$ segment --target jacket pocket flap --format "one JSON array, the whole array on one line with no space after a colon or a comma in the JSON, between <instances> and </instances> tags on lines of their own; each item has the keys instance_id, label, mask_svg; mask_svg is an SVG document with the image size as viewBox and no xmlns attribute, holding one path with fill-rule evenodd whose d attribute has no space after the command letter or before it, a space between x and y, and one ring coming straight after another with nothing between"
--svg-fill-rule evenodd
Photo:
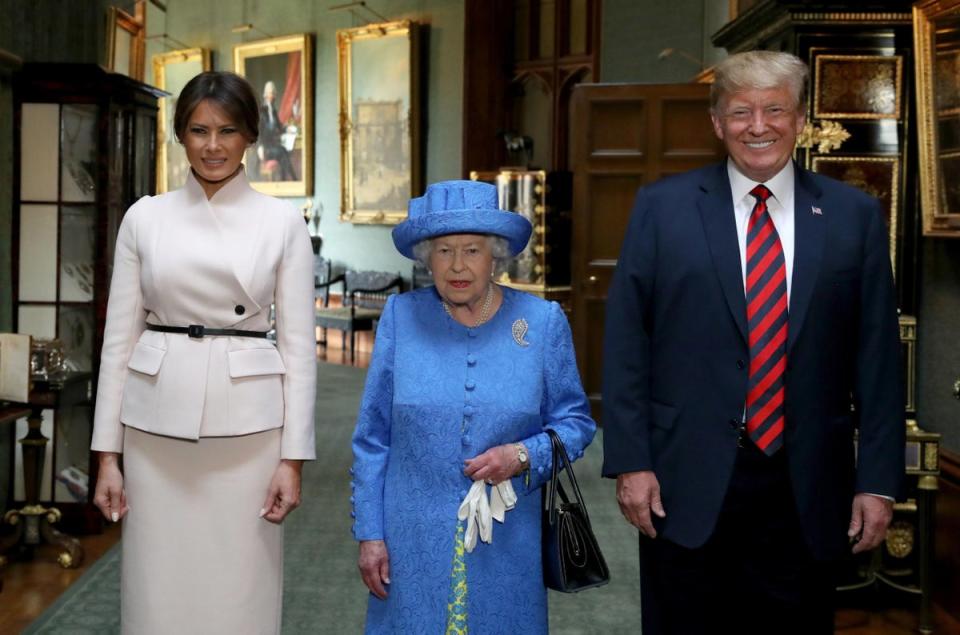
<instances>
[{"instance_id":1,"label":"jacket pocket flap","mask_svg":"<svg viewBox=\"0 0 960 635\"><path fill-rule=\"evenodd\" d=\"M668 430L672 428L679 411L677 407L668 405L655 401L651 401L651 417L653 425Z\"/></svg>"},{"instance_id":2,"label":"jacket pocket flap","mask_svg":"<svg viewBox=\"0 0 960 635\"><path fill-rule=\"evenodd\" d=\"M127 365L129 369L152 376L157 374L161 366L166 350L138 342L135 346Z\"/></svg>"},{"instance_id":3,"label":"jacket pocket flap","mask_svg":"<svg viewBox=\"0 0 960 635\"><path fill-rule=\"evenodd\" d=\"M234 378L263 375L280 374L285 374L285 367L278 351L272 348L265 348L234 350L228 352L230 376Z\"/></svg>"}]
</instances>

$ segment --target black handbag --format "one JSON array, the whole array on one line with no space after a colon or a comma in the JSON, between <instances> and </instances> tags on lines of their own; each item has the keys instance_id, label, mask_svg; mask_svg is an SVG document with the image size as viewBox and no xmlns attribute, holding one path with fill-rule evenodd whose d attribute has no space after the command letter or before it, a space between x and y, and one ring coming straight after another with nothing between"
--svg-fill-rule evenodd
<instances>
[{"instance_id":1,"label":"black handbag","mask_svg":"<svg viewBox=\"0 0 960 635\"><path fill-rule=\"evenodd\" d=\"M610 578L608 569L592 529L584 502L564 446L555 431L547 429L552 445L553 463L551 480L543 488L542 533L542 553L544 582L547 587L560 592L571 593L606 584ZM574 503L569 500L560 481L559 470L561 460L575 496Z\"/></svg>"}]
</instances>

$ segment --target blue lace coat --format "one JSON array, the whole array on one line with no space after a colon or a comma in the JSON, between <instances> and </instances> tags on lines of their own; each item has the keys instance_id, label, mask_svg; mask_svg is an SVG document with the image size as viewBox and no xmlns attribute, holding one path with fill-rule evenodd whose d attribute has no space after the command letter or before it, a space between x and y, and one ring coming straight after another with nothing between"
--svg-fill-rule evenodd
<instances>
[{"instance_id":1,"label":"blue lace coat","mask_svg":"<svg viewBox=\"0 0 960 635\"><path fill-rule=\"evenodd\" d=\"M494 446L521 441L530 450L530 477L518 476L512 480L519 499L502 524L494 522L492 544L479 543L465 558L467 586L467 623L470 633L547 633L546 591L542 581L540 539L540 486L549 478L552 462L547 427L557 430L572 460L581 457L596 430L578 374L569 327L560 305L503 287L503 304L491 320L477 328L467 328L448 317L433 286L390 298L382 315L353 441L355 460L353 470L354 536L358 541L384 539L390 556L389 598L383 602L370 594L366 633L443 633L447 625L458 508L472 482L463 474L464 461ZM529 327L520 337L520 319Z\"/></svg>"}]
</instances>

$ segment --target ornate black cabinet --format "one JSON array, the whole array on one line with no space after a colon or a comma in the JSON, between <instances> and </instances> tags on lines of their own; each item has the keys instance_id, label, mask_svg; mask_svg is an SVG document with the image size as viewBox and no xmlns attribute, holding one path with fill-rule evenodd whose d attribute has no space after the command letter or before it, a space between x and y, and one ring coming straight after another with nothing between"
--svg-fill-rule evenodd
<instances>
[{"instance_id":1,"label":"ornate black cabinet","mask_svg":"<svg viewBox=\"0 0 960 635\"><path fill-rule=\"evenodd\" d=\"M46 445L44 466L40 476L40 502L56 505L64 514L63 526L74 533L98 528L98 515L90 504L93 492L94 466L89 448L95 388L116 233L124 211L140 197L155 192L155 175L157 100L163 92L124 76L108 72L98 66L82 64L25 64L13 78L15 118L13 192L13 329L40 339L57 339L62 343L63 363L59 373L84 385L61 396L55 408L44 409L41 431L50 442ZM25 497L21 444L14 448L12 506L17 506ZM17 422L16 438L25 436L27 422Z\"/></svg>"}]
</instances>

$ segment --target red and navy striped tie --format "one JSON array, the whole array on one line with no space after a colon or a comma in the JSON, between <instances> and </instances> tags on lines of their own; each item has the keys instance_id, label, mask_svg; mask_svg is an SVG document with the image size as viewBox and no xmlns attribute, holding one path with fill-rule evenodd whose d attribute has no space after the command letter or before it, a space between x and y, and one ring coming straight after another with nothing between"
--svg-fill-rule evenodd
<instances>
[{"instance_id":1,"label":"red and navy striped tie","mask_svg":"<svg viewBox=\"0 0 960 635\"><path fill-rule=\"evenodd\" d=\"M766 455L773 455L783 444L784 416L784 385L788 320L785 260L781 243L765 203L772 193L763 185L758 185L750 192L757 200L749 218L747 234L746 275L746 294L750 358L748 392L746 402L746 428L748 436Z\"/></svg>"}]
</instances>

